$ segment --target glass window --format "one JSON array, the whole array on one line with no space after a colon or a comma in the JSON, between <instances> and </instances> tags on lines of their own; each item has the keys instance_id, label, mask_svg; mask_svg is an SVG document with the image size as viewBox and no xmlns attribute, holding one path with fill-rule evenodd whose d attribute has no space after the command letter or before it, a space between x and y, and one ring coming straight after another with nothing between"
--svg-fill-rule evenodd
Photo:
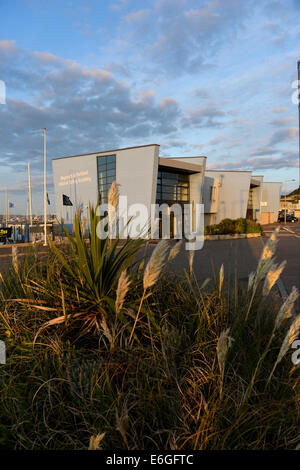
<instances>
[{"instance_id":1,"label":"glass window","mask_svg":"<svg viewBox=\"0 0 300 470\"><path fill-rule=\"evenodd\" d=\"M98 175L98 189L100 198L100 202L107 203L108 197L108 193L112 182L116 180L116 155L109 155L107 156L101 156L97 157Z\"/></svg>"},{"instance_id":2,"label":"glass window","mask_svg":"<svg viewBox=\"0 0 300 470\"><path fill-rule=\"evenodd\" d=\"M158 170L157 189L157 195L156 193L157 202L161 203L166 201L170 204L179 202L185 203L189 201L189 176L186 174L180 174L173 171L164 171Z\"/></svg>"},{"instance_id":3,"label":"glass window","mask_svg":"<svg viewBox=\"0 0 300 470\"><path fill-rule=\"evenodd\" d=\"M116 169L107 169L107 177L111 177L115 178L116 171L114 170Z\"/></svg>"}]
</instances>

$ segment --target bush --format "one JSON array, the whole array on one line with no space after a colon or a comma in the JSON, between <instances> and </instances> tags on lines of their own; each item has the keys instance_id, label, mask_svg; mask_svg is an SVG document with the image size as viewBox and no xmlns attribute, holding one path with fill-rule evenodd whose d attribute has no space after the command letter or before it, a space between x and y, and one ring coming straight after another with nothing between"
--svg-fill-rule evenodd
<instances>
[{"instance_id":1,"label":"bush","mask_svg":"<svg viewBox=\"0 0 300 470\"><path fill-rule=\"evenodd\" d=\"M53 245L46 260L39 260L33 251L29 256L33 257L14 267L3 281L0 293L0 338L6 337L8 363L0 367L0 446L4 449L84 449L95 446L104 449L156 450L162 449L293 449L299 444L300 392L299 370L291 362L289 341L299 330L300 317L289 327L291 311L298 292L294 289L285 303L280 307L272 296L271 288L285 266L274 266L276 233L268 240L255 273L250 273L247 291L236 285L234 289L223 289L224 273L222 267L216 285L205 291L194 276L190 256L190 272L180 275L169 274L159 278L178 248L170 250L166 240L158 244L146 266L127 266L129 279L120 278L97 300L102 310L105 305L105 323L99 319L99 328L86 328L84 311L89 326L91 309L95 314L94 284L98 285L100 273L92 270L89 262L92 285L83 280L79 287L70 272L80 272L74 253L82 249L83 238L81 233L65 245L64 254L69 264L65 264ZM87 261L93 256L93 245L85 245ZM111 248L108 243L102 256L110 256ZM101 273L110 273L102 265Z\"/></svg>"},{"instance_id":2,"label":"bush","mask_svg":"<svg viewBox=\"0 0 300 470\"><path fill-rule=\"evenodd\" d=\"M263 230L261 225L254 221L248 219L242 218L235 219L235 220L227 218L222 220L219 224L205 226L205 234L208 235L239 234L256 233L263 234Z\"/></svg>"}]
</instances>

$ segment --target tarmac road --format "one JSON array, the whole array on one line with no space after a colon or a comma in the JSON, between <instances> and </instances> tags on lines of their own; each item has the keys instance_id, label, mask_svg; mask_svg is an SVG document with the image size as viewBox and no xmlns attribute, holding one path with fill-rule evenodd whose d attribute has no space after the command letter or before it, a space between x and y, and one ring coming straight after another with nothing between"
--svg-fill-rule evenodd
<instances>
[{"instance_id":1,"label":"tarmac road","mask_svg":"<svg viewBox=\"0 0 300 470\"><path fill-rule=\"evenodd\" d=\"M287 223L273 224L265 228L266 235L270 235L270 233L276 226L280 225L279 240L277 254L277 260L280 262L286 259L287 264L285 269L282 274L281 279L288 293L294 285L300 290L300 222L296 223ZM300 305L299 298L298 300L298 306Z\"/></svg>"},{"instance_id":2,"label":"tarmac road","mask_svg":"<svg viewBox=\"0 0 300 470\"><path fill-rule=\"evenodd\" d=\"M205 241L203 249L195 252L194 263L194 270L196 275L200 282L208 278L213 279L217 278L221 265L224 264L225 278L226 281L232 281L237 274L238 279L246 282L251 271L255 270L259 258L264 244L274 229L279 225L280 227L278 248L276 254L276 262L287 261L287 265L281 277L282 283L283 293L288 294L294 285L300 290L300 222L275 224L264 226L265 236L257 238L210 241ZM169 268L174 271L181 272L185 269L188 269L188 253L183 246L178 256L172 263ZM0 272L4 273L11 264L11 249L12 245L0 246ZM28 246L22 245L18 247L21 257L26 251ZM42 246L38 247L40 253L45 252L45 248ZM153 248L156 243L152 243L148 250L148 254ZM299 308L300 302L298 301L297 308Z\"/></svg>"},{"instance_id":3,"label":"tarmac road","mask_svg":"<svg viewBox=\"0 0 300 470\"><path fill-rule=\"evenodd\" d=\"M281 276L281 295L284 296L288 295L294 285L300 290L300 222L295 223L279 224L278 223L264 226L265 236L256 238L209 241L205 241L204 246L201 250L195 252L193 267L197 277L201 282L208 278L213 279L218 279L218 275L221 265L224 264L225 281L229 282L233 281L236 275L240 281L248 282L248 277L251 272L255 270L264 245L271 234L276 227L280 226L280 231L278 237L278 245L275 258L277 263L287 260L287 264ZM184 269L188 269L188 253L183 247L179 255L172 263L170 269L179 272ZM299 298L295 308L299 310L300 305Z\"/></svg>"}]
</instances>

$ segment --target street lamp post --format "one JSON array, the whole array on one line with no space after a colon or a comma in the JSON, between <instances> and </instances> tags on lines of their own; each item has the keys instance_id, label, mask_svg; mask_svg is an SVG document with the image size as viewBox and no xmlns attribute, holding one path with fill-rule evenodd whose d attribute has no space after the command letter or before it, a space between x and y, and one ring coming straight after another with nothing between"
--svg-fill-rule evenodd
<instances>
[{"instance_id":1,"label":"street lamp post","mask_svg":"<svg viewBox=\"0 0 300 470\"><path fill-rule=\"evenodd\" d=\"M48 246L47 233L47 206L48 200L47 195L46 176L46 128L43 129L44 139L44 198L43 196L44 204L44 246ZM41 129L37 130L37 129L30 131L33 132L41 132Z\"/></svg>"},{"instance_id":2,"label":"street lamp post","mask_svg":"<svg viewBox=\"0 0 300 470\"><path fill-rule=\"evenodd\" d=\"M287 208L286 193L287 192L286 185L287 182L294 182L295 180L296 179L291 179L289 180L284 180L285 190L285 211L284 222L286 225L286 220Z\"/></svg>"},{"instance_id":3,"label":"street lamp post","mask_svg":"<svg viewBox=\"0 0 300 470\"><path fill-rule=\"evenodd\" d=\"M46 128L44 128L44 246L47 246L47 196L46 177Z\"/></svg>"}]
</instances>

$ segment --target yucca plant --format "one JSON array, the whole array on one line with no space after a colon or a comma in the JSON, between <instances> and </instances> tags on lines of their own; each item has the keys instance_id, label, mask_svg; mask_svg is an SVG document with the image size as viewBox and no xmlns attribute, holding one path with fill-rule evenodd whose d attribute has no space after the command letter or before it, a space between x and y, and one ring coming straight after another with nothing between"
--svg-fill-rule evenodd
<instances>
[{"instance_id":1,"label":"yucca plant","mask_svg":"<svg viewBox=\"0 0 300 470\"><path fill-rule=\"evenodd\" d=\"M121 275L129 266L133 267L134 259L144 240L140 239L131 239L121 240L119 235L113 240L108 238L102 239L97 236L97 225L101 221L96 209L90 204L89 209L90 226L88 232L88 237L84 236L81 220L81 210L76 210L73 235L69 232L62 221L62 227L71 247L71 252L67 257L65 250L60 248L53 242L49 241L51 249L56 255L65 272L64 281L68 283L68 288L74 303L72 312L63 311L63 315L50 320L44 327L75 319L80 321L84 326L85 331L101 331L108 332L109 324L113 322L113 314L115 310L115 292ZM62 286L62 295L66 286Z\"/></svg>"}]
</instances>

